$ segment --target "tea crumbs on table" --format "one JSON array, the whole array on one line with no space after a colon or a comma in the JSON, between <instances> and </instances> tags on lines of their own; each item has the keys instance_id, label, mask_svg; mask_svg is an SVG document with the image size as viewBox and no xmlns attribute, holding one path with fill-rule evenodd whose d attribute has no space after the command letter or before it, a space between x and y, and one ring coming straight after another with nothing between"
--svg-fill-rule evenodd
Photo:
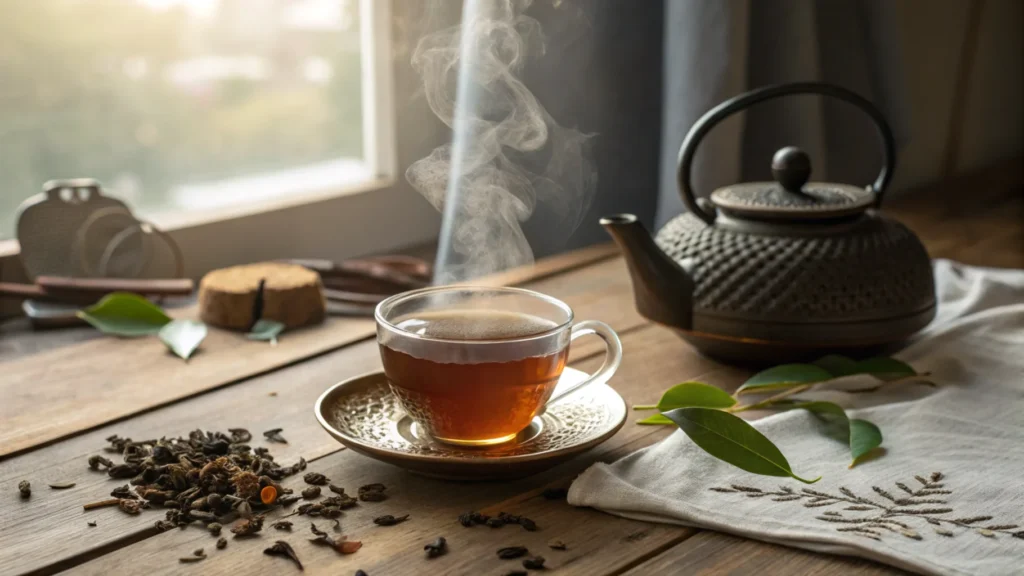
<instances>
[{"instance_id":1,"label":"tea crumbs on table","mask_svg":"<svg viewBox=\"0 0 1024 576\"><path fill-rule=\"evenodd\" d=\"M445 537L439 537L432 542L425 545L424 548L428 558L435 558L447 553L447 543Z\"/></svg>"},{"instance_id":2,"label":"tea crumbs on table","mask_svg":"<svg viewBox=\"0 0 1024 576\"><path fill-rule=\"evenodd\" d=\"M95 527L97 526L97 522L95 521L88 521L87 524L90 527Z\"/></svg>"},{"instance_id":3,"label":"tea crumbs on table","mask_svg":"<svg viewBox=\"0 0 1024 576\"><path fill-rule=\"evenodd\" d=\"M405 521L409 518L408 514L398 517L391 515L385 515L374 518L373 521L376 524L380 526L393 526Z\"/></svg>"},{"instance_id":4,"label":"tea crumbs on table","mask_svg":"<svg viewBox=\"0 0 1024 576\"><path fill-rule=\"evenodd\" d=\"M496 553L500 559L512 559L519 558L526 555L528 553L528 549L523 546L513 546L511 547L506 547L498 549Z\"/></svg>"},{"instance_id":5,"label":"tea crumbs on table","mask_svg":"<svg viewBox=\"0 0 1024 576\"><path fill-rule=\"evenodd\" d=\"M20 493L20 498L26 499L31 496L31 485L29 481L25 480L18 483L18 489Z\"/></svg>"},{"instance_id":6,"label":"tea crumbs on table","mask_svg":"<svg viewBox=\"0 0 1024 576\"><path fill-rule=\"evenodd\" d=\"M524 567L530 570L540 570L544 569L545 558L541 556L535 556L535 557L524 559L522 563Z\"/></svg>"},{"instance_id":7,"label":"tea crumbs on table","mask_svg":"<svg viewBox=\"0 0 1024 576\"><path fill-rule=\"evenodd\" d=\"M358 571L357 569L354 575L355 576L370 576L366 572L360 569Z\"/></svg>"},{"instance_id":8,"label":"tea crumbs on table","mask_svg":"<svg viewBox=\"0 0 1024 576\"><path fill-rule=\"evenodd\" d=\"M207 525L207 529L211 535L216 537L219 536L223 527L220 523L216 522L212 522Z\"/></svg>"},{"instance_id":9,"label":"tea crumbs on table","mask_svg":"<svg viewBox=\"0 0 1024 576\"><path fill-rule=\"evenodd\" d=\"M557 550L563 551L567 550L567 545L561 540L556 539L552 540L548 543L548 547L552 549Z\"/></svg>"},{"instance_id":10,"label":"tea crumbs on table","mask_svg":"<svg viewBox=\"0 0 1024 576\"><path fill-rule=\"evenodd\" d=\"M286 531L291 531L293 524L292 522L285 520L281 520L274 522L271 526L276 529Z\"/></svg>"},{"instance_id":11,"label":"tea crumbs on table","mask_svg":"<svg viewBox=\"0 0 1024 576\"><path fill-rule=\"evenodd\" d=\"M47 484L51 489L60 490L73 488L77 484L74 482L65 482L61 483L53 483Z\"/></svg>"},{"instance_id":12,"label":"tea crumbs on table","mask_svg":"<svg viewBox=\"0 0 1024 576\"><path fill-rule=\"evenodd\" d=\"M283 428L276 428L263 432L265 439L270 442L283 443L287 444L287 440L280 434L283 430Z\"/></svg>"},{"instance_id":13,"label":"tea crumbs on table","mask_svg":"<svg viewBox=\"0 0 1024 576\"><path fill-rule=\"evenodd\" d=\"M303 498L309 500L317 498L321 495L321 488L318 486L310 486L301 491L301 493Z\"/></svg>"},{"instance_id":14,"label":"tea crumbs on table","mask_svg":"<svg viewBox=\"0 0 1024 576\"><path fill-rule=\"evenodd\" d=\"M263 550L264 554L274 556L280 556L288 559L295 563L300 570L304 570L303 566L293 548L286 541L277 540L273 545Z\"/></svg>"},{"instance_id":15,"label":"tea crumbs on table","mask_svg":"<svg viewBox=\"0 0 1024 576\"><path fill-rule=\"evenodd\" d=\"M513 571L505 573L504 576L528 576L528 572L525 570L513 570Z\"/></svg>"},{"instance_id":16,"label":"tea crumbs on table","mask_svg":"<svg viewBox=\"0 0 1024 576\"><path fill-rule=\"evenodd\" d=\"M228 543L227 539L225 537L221 537L217 540L216 544L216 548L219 550L225 549Z\"/></svg>"}]
</instances>

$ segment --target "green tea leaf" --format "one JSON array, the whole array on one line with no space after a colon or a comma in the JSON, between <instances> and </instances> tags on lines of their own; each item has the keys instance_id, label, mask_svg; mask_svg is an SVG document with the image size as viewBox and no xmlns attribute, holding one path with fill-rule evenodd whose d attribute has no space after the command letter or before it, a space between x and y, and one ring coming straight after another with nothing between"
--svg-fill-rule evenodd
<instances>
[{"instance_id":1,"label":"green tea leaf","mask_svg":"<svg viewBox=\"0 0 1024 576\"><path fill-rule=\"evenodd\" d=\"M858 373L856 371L857 361L842 355L831 354L823 357L813 362L813 364L825 370L835 377L845 376Z\"/></svg>"},{"instance_id":2,"label":"green tea leaf","mask_svg":"<svg viewBox=\"0 0 1024 576\"><path fill-rule=\"evenodd\" d=\"M165 324L158 332L159 338L173 353L182 358L187 360L198 347L207 334L207 326L201 322L193 320L184 320L178 319Z\"/></svg>"},{"instance_id":3,"label":"green tea leaf","mask_svg":"<svg viewBox=\"0 0 1024 576\"><path fill-rule=\"evenodd\" d=\"M820 417L825 426L825 434L849 446L852 459L850 467L854 466L861 457L882 444L882 434L876 425L865 420L855 419L849 419L842 407L831 402L815 401L797 404L792 407L807 410Z\"/></svg>"},{"instance_id":4,"label":"green tea leaf","mask_svg":"<svg viewBox=\"0 0 1024 576\"><path fill-rule=\"evenodd\" d=\"M77 312L76 315L104 333L124 337L137 337L155 334L166 324L171 322L171 318L165 314L163 310L146 299L134 293L111 293L91 307Z\"/></svg>"},{"instance_id":5,"label":"green tea leaf","mask_svg":"<svg viewBox=\"0 0 1024 576\"><path fill-rule=\"evenodd\" d=\"M883 380L892 380L918 374L912 367L901 361L888 357L878 357L857 361L841 355L828 355L814 362L813 364L829 372L834 377L840 377L861 374L868 374Z\"/></svg>"},{"instance_id":6,"label":"green tea leaf","mask_svg":"<svg viewBox=\"0 0 1024 576\"><path fill-rule=\"evenodd\" d=\"M756 374L749 379L738 389L736 393L744 393L761 392L823 381L833 378L832 374L820 367L812 364L785 364L765 370Z\"/></svg>"},{"instance_id":7,"label":"green tea leaf","mask_svg":"<svg viewBox=\"0 0 1024 576\"><path fill-rule=\"evenodd\" d=\"M788 462L779 449L767 438L741 418L720 410L697 407L675 409L663 415L675 422L696 444L711 455L746 471L758 474L774 476L791 477L805 483L813 483L821 479L806 480L793 473Z\"/></svg>"},{"instance_id":8,"label":"green tea leaf","mask_svg":"<svg viewBox=\"0 0 1024 576\"><path fill-rule=\"evenodd\" d=\"M882 434L879 428L871 422L860 419L850 420L850 446L852 459L850 468L856 465L861 458L882 444L883 439Z\"/></svg>"},{"instance_id":9,"label":"green tea leaf","mask_svg":"<svg viewBox=\"0 0 1024 576\"><path fill-rule=\"evenodd\" d=\"M276 344L276 338L285 328L284 324L276 321L264 319L261 319L256 322L247 336L250 340L268 341Z\"/></svg>"},{"instance_id":10,"label":"green tea leaf","mask_svg":"<svg viewBox=\"0 0 1024 576\"><path fill-rule=\"evenodd\" d=\"M901 361L888 357L877 357L857 362L854 374L869 374L882 380L892 380L909 376L913 376L918 373L909 365Z\"/></svg>"},{"instance_id":11,"label":"green tea leaf","mask_svg":"<svg viewBox=\"0 0 1024 576\"><path fill-rule=\"evenodd\" d=\"M718 387L698 382L685 382L669 389L664 393L657 406L658 412L666 412L674 409L686 407L728 408L736 404L736 400L729 394Z\"/></svg>"},{"instance_id":12,"label":"green tea leaf","mask_svg":"<svg viewBox=\"0 0 1024 576\"><path fill-rule=\"evenodd\" d=\"M636 423L640 425L674 425L676 423L661 414L657 414L643 419L637 420Z\"/></svg>"}]
</instances>

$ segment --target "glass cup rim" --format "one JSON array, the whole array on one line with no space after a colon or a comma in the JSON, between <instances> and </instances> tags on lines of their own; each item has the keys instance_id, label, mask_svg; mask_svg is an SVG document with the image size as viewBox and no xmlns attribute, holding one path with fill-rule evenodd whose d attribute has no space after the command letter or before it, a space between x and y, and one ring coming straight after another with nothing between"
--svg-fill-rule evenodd
<instances>
[{"instance_id":1,"label":"glass cup rim","mask_svg":"<svg viewBox=\"0 0 1024 576\"><path fill-rule=\"evenodd\" d=\"M463 345L487 345L526 342L551 337L571 327L574 319L574 313L570 306L557 298L529 289L514 287L496 287L480 285L452 285L450 286L435 286L411 290L391 296L380 302L375 308L374 315L377 324L406 338L425 341ZM429 294L460 291L494 292L533 297L561 309L566 315L566 320L558 325L545 331L516 338L508 338L488 340L461 340L431 337L413 333L400 328L384 318L383 311L385 307L393 306L402 302Z\"/></svg>"}]
</instances>

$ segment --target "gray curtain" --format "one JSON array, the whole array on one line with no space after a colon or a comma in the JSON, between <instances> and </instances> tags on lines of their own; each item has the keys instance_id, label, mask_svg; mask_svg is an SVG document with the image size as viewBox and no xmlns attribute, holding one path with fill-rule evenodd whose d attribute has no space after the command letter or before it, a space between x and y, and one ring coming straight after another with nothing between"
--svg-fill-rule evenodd
<instances>
[{"instance_id":1,"label":"gray curtain","mask_svg":"<svg viewBox=\"0 0 1024 576\"><path fill-rule=\"evenodd\" d=\"M753 88L786 82L823 81L846 87L873 101L890 121L898 137L903 134L906 115L901 61L890 2L883 0L666 0L664 27L664 87L660 182L656 219L658 227L684 210L676 184L676 161L680 146L691 125L707 110L726 99ZM815 96L799 96L764 103L721 124L705 139L694 159L695 190L702 196L723 185L752 180L770 180L770 160L775 150L787 145L801 146L812 157L813 179L858 184L872 182L880 167L880 151L870 119L847 104Z\"/></svg>"}]
</instances>

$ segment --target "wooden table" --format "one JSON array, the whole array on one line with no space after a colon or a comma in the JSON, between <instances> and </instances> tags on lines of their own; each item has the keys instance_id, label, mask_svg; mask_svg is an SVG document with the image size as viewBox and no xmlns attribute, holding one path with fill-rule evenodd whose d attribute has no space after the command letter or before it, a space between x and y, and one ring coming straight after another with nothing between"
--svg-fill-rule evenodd
<instances>
[{"instance_id":1,"label":"wooden table","mask_svg":"<svg viewBox=\"0 0 1024 576\"><path fill-rule=\"evenodd\" d=\"M566 487L577 474L596 461L609 462L664 438L672 429L634 425L633 418L610 440L579 458L529 478L511 482L457 483L419 477L345 449L318 426L311 409L320 392L339 380L380 368L376 344L366 337L326 353L181 399L20 452L0 462L0 574L48 574L63 571L80 574L289 574L298 570L286 561L261 554L276 538L293 544L309 573L346 575L362 569L372 576L435 574L502 575L520 564L495 558L496 548L521 544L545 556L551 574L896 574L896 570L862 560L819 555L702 530L628 520L540 497L544 488ZM162 509L131 516L110 508L84 512L81 504L106 498L111 489L124 483L87 469L87 457L100 452L111 433L134 438L184 435L195 429L223 430L242 426L254 432L280 427L289 444L251 443L255 446L268 445L279 462L291 463L301 456L309 460L309 470L321 472L351 491L363 484L380 481L390 488L388 501L351 508L341 520L344 534L364 542L361 550L347 557L308 543L308 525L300 520L291 534L266 528L258 538L231 540L225 550L214 550L215 539L199 526L159 533L152 524L163 517ZM661 391L684 380L702 380L733 390L749 373L701 357L668 330L643 320L635 311L625 265L610 246L599 246L541 263L537 268L514 271L500 281L525 286L561 298L573 307L579 319L601 319L618 330L624 345L624 363L612 383L629 404L656 403ZM471 510L523 514L535 520L542 530L464 528L456 521L459 514ZM571 365L584 370L595 370L603 353L598 342L583 342L572 352ZM957 246L950 246L940 227L934 227L934 238L925 238L935 256L958 257ZM447 538L451 551L445 556L427 561L422 546L439 535ZM411 520L393 527L377 527L370 520L377 515L409 513ZM1005 250L1019 251L1019 227L1000 251L985 247L1000 263L1006 260ZM177 559L202 546L209 558L197 564L180 564ZM15 486L25 478L33 483L33 498L22 501ZM47 482L77 482L71 490L50 490ZM564 551L549 550L546 542L560 538L569 548ZM1013 204L1008 217L1020 216L1020 205ZM284 484L299 487L302 478L292 477ZM993 225L990 211L978 228ZM986 264L983 258L972 257L973 263ZM144 383L135 392L148 394Z\"/></svg>"}]
</instances>

